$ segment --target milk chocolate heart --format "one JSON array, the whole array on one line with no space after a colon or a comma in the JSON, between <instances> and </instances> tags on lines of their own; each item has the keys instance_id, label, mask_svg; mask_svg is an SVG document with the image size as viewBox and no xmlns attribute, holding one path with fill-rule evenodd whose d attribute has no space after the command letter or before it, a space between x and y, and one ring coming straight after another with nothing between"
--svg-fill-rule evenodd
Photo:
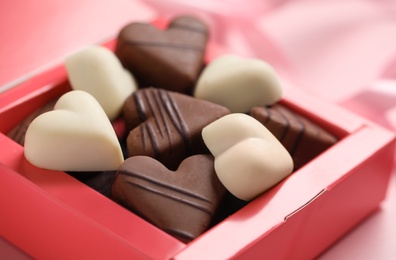
<instances>
[{"instance_id":1,"label":"milk chocolate heart","mask_svg":"<svg viewBox=\"0 0 396 260\"><path fill-rule=\"evenodd\" d=\"M115 170L120 166L123 161L123 157L120 145L110 122L107 116L100 105L94 97L86 92L78 90L74 90L65 94L59 99L55 105L54 110L42 114L33 120L26 133L25 140L25 147L24 151L26 159L34 165L39 167L53 170L68 171L100 171Z\"/></svg>"},{"instance_id":2,"label":"milk chocolate heart","mask_svg":"<svg viewBox=\"0 0 396 260\"><path fill-rule=\"evenodd\" d=\"M199 78L194 91L194 96L198 98L207 100L224 106L228 108L234 113L244 113L249 111L253 106L264 105L271 105L278 101L282 95L282 90L275 71L270 65L263 61L258 59L247 59L234 55L223 55L210 62L205 68Z\"/></svg>"},{"instance_id":3,"label":"milk chocolate heart","mask_svg":"<svg viewBox=\"0 0 396 260\"><path fill-rule=\"evenodd\" d=\"M293 169L293 162L291 156L274 135L259 122L246 114L236 113L225 116L215 121L204 128L202 132L203 138L210 151L215 157L215 171L223 185L235 196L240 199L247 201L251 200L267 190L291 173Z\"/></svg>"},{"instance_id":4,"label":"milk chocolate heart","mask_svg":"<svg viewBox=\"0 0 396 260\"><path fill-rule=\"evenodd\" d=\"M145 88L134 92L126 101L124 107L124 115L127 131L130 131L127 140L128 156L143 155L155 158L161 162L167 167L172 170L176 169L182 160L191 155L201 153L209 153L202 139L201 132L202 128L221 117L229 113L228 109L219 105L206 101L197 99L183 94L156 88Z\"/></svg>"},{"instance_id":5,"label":"milk chocolate heart","mask_svg":"<svg viewBox=\"0 0 396 260\"><path fill-rule=\"evenodd\" d=\"M225 189L217 178L213 168L213 156L209 155L194 155L184 160L175 172L169 170L159 162L147 156L137 156L128 158L121 166L118 171L114 182L112 186L111 195L113 199L144 218L166 232L185 242L190 241L204 232L208 227L215 213L220 201L225 193Z\"/></svg>"},{"instance_id":6,"label":"milk chocolate heart","mask_svg":"<svg viewBox=\"0 0 396 260\"><path fill-rule=\"evenodd\" d=\"M140 23L132 23L123 28L119 35L115 53L119 58L124 66L131 71L138 81L140 87L157 87L184 93L190 93L203 66L203 60L208 37L208 28L204 23L196 18L187 16L181 16L172 20L169 26L166 30L160 30L150 24Z\"/></svg>"}]
</instances>

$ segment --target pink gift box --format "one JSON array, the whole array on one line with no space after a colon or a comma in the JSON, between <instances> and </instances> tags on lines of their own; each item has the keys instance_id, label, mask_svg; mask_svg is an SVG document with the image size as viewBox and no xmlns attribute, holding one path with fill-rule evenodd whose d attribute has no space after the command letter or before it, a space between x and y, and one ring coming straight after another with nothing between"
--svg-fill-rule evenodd
<instances>
[{"instance_id":1,"label":"pink gift box","mask_svg":"<svg viewBox=\"0 0 396 260\"><path fill-rule=\"evenodd\" d=\"M288 88L281 102L315 122L340 138L339 142L271 189L188 244L179 241L63 172L52 171L40 169L27 162L23 154L23 148L3 134L9 130L35 109L70 89L64 67L61 63L0 95L0 202L2 206L0 234L6 243L14 246L10 251L40 259L47 258L138 259L142 258L165 259L171 258L180 259L265 259L313 258L322 252L343 235L376 210L385 196L393 164L395 137L393 133L344 109L311 97L293 88ZM211 60L224 51L210 44L206 60ZM105 45L113 49L115 41L111 41Z\"/></svg>"}]
</instances>

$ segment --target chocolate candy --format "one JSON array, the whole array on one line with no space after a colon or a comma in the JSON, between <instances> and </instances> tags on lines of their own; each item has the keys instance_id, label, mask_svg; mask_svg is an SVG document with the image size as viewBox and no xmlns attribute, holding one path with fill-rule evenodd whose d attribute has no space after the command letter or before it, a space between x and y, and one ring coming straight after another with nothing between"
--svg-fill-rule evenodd
<instances>
[{"instance_id":1,"label":"chocolate candy","mask_svg":"<svg viewBox=\"0 0 396 260\"><path fill-rule=\"evenodd\" d=\"M28 160L40 167L51 169L80 172L67 172L92 188L113 199L160 228L184 242L189 242L204 232L213 224L217 223L286 177L293 169L292 153L296 170L335 142L335 138L308 120L293 113L280 104L270 108L258 107L252 109L249 116L245 114L228 114L232 111L247 113L254 105L271 105L280 99L282 92L276 74L268 64L258 60L247 60L232 56L225 56L211 62L197 81L203 67L205 50L208 37L207 27L198 19L184 16L173 19L166 30L160 30L149 24L134 23L127 26L120 32L115 53L122 63L131 73L125 71L110 50L99 47L90 48L71 57L66 62L70 83L74 89L82 89L91 93L99 102L81 92L72 91L61 98L54 111L39 117L31 125L26 137L25 155ZM128 135L127 146L129 159L124 162L120 146L125 144L123 131L119 131L118 141L108 120L117 119L113 125L116 130L124 118L119 118L121 105ZM125 98L134 91L135 85L130 74L134 75L142 89ZM191 94L196 83L195 98L175 92ZM25 134L21 133L10 133L18 139ZM267 128L254 119L260 120ZM121 166L115 175L115 169Z\"/></svg>"},{"instance_id":2,"label":"chocolate candy","mask_svg":"<svg viewBox=\"0 0 396 260\"><path fill-rule=\"evenodd\" d=\"M21 145L24 146L26 132L29 126L34 119L38 116L46 112L53 110L55 104L57 100L55 99L56 100L52 100L46 104L39 108L34 111L21 122L8 132L7 135L10 138Z\"/></svg>"},{"instance_id":3,"label":"chocolate candy","mask_svg":"<svg viewBox=\"0 0 396 260\"><path fill-rule=\"evenodd\" d=\"M263 61L258 59L247 59L234 55L223 55L210 62L204 70L199 78L196 86L194 92L195 97L207 100L224 106L234 113L238 112L243 113L248 112L252 107L260 105L270 105L279 101L282 95L282 90L275 71L270 65Z\"/></svg>"},{"instance_id":4,"label":"chocolate candy","mask_svg":"<svg viewBox=\"0 0 396 260\"><path fill-rule=\"evenodd\" d=\"M279 103L269 107L262 106L258 107L254 107L250 112L250 115L258 120L272 132L290 153L294 162L294 169L296 170L337 142L337 138L313 122L289 109L285 106Z\"/></svg>"},{"instance_id":5,"label":"chocolate candy","mask_svg":"<svg viewBox=\"0 0 396 260\"><path fill-rule=\"evenodd\" d=\"M24 154L27 160L35 166L51 170L68 171L101 171L116 170L124 160L119 142L112 126L107 116L102 108L95 98L86 92L78 90L74 90L66 93L56 103L54 109L35 118L30 125L26 133Z\"/></svg>"},{"instance_id":6,"label":"chocolate candy","mask_svg":"<svg viewBox=\"0 0 396 260\"><path fill-rule=\"evenodd\" d=\"M239 113L232 113L221 118L211 123L202 130L202 135L205 143L215 158L215 171L220 180L227 189L236 197L242 200L248 201L253 199L273 186L291 173L293 169L293 162L291 157L287 151L277 139L259 122L253 118L245 114Z\"/></svg>"},{"instance_id":7,"label":"chocolate candy","mask_svg":"<svg viewBox=\"0 0 396 260\"><path fill-rule=\"evenodd\" d=\"M83 90L95 97L111 121L119 116L122 110L123 104L126 99L137 87L135 81L130 72L124 69L118 59L112 51L102 46L92 46L75 53L66 59L65 64L72 89L79 90Z\"/></svg>"},{"instance_id":8,"label":"chocolate candy","mask_svg":"<svg viewBox=\"0 0 396 260\"><path fill-rule=\"evenodd\" d=\"M123 28L119 34L115 52L125 67L130 70L137 80L140 87L156 87L184 93L190 93L203 66L203 60L208 37L208 30L206 25L201 21L196 18L187 16L181 16L172 20L168 27L165 31L157 29L153 25L144 23L132 23Z\"/></svg>"},{"instance_id":9,"label":"chocolate candy","mask_svg":"<svg viewBox=\"0 0 396 260\"><path fill-rule=\"evenodd\" d=\"M170 169L176 169L181 161L192 154L204 153L208 151L202 139L201 134L202 128L219 118L229 113L228 109L219 105L178 93L155 88L145 88L134 92L126 101L124 107L124 115L127 131L130 131L127 140L128 156L143 155L155 158L161 162Z\"/></svg>"},{"instance_id":10,"label":"chocolate candy","mask_svg":"<svg viewBox=\"0 0 396 260\"><path fill-rule=\"evenodd\" d=\"M225 188L221 184L216 175L213 168L213 157L210 155L194 155L184 160L175 172L169 170L159 162L152 158L145 156L136 156L128 158L121 166L118 171L110 193L113 199L144 218L153 224L184 242L188 242L200 235L207 229L225 192Z\"/></svg>"}]
</instances>

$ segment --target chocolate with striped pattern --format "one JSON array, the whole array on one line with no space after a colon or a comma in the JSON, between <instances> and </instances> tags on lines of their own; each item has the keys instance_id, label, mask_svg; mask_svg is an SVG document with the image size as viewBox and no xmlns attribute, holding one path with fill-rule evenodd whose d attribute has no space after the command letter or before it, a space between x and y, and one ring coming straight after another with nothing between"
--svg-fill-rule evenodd
<instances>
[{"instance_id":1,"label":"chocolate with striped pattern","mask_svg":"<svg viewBox=\"0 0 396 260\"><path fill-rule=\"evenodd\" d=\"M134 76L137 80L140 87L156 87L189 94L191 93L195 83L203 66L205 51L208 38L208 28L203 22L195 17L185 16L180 16L173 19L166 30L161 30L148 23L132 23L126 26L120 31L115 52L122 63Z\"/></svg>"},{"instance_id":2,"label":"chocolate with striped pattern","mask_svg":"<svg viewBox=\"0 0 396 260\"><path fill-rule=\"evenodd\" d=\"M134 92L126 101L124 105L124 115L127 133L128 131L127 144L128 156L143 155L149 156L158 160L170 169L176 169L182 160L191 155L202 153L209 153L202 139L201 134L202 128L219 118L229 113L228 109L222 106L207 101L194 98L183 94L156 88L145 88Z\"/></svg>"},{"instance_id":3,"label":"chocolate with striped pattern","mask_svg":"<svg viewBox=\"0 0 396 260\"><path fill-rule=\"evenodd\" d=\"M279 103L278 103L270 107L260 106L252 108L249 114L259 121L271 131L274 135L285 147L293 158L294 164L294 169L296 170L337 142L337 138L313 122L302 116L294 112L285 106Z\"/></svg>"},{"instance_id":4,"label":"chocolate with striped pattern","mask_svg":"<svg viewBox=\"0 0 396 260\"><path fill-rule=\"evenodd\" d=\"M212 155L204 155L200 154L189 157L183 161L175 172L169 170L159 162L147 156L136 156L128 158L121 166L117 172L115 180L112 186L111 194L111 198L125 207L139 215L151 223L184 242L189 242L204 232L209 226L225 193L225 189L219 180L214 170L214 159Z\"/></svg>"}]
</instances>

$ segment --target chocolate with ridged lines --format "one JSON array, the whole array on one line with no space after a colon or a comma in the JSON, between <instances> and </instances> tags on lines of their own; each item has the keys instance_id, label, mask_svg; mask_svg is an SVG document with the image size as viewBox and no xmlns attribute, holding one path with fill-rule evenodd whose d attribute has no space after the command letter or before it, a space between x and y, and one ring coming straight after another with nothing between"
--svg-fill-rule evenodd
<instances>
[{"instance_id":1,"label":"chocolate with ridged lines","mask_svg":"<svg viewBox=\"0 0 396 260\"><path fill-rule=\"evenodd\" d=\"M279 103L278 103L270 107L260 106L252 108L249 114L259 121L271 131L274 135L285 147L293 158L295 171L337 142L337 138L313 122L302 116L294 112L285 106Z\"/></svg>"},{"instance_id":2,"label":"chocolate with ridged lines","mask_svg":"<svg viewBox=\"0 0 396 260\"><path fill-rule=\"evenodd\" d=\"M128 158L121 166L118 171L111 191L111 198L125 207L139 215L151 223L184 242L189 242L207 230L225 193L225 189L218 178L214 170L214 159L212 155L204 155L200 154L189 157L183 161L175 172L169 170L156 160L146 156L136 156Z\"/></svg>"},{"instance_id":3,"label":"chocolate with ridged lines","mask_svg":"<svg viewBox=\"0 0 396 260\"><path fill-rule=\"evenodd\" d=\"M149 156L158 160L170 169L176 169L181 161L190 155L202 153L209 153L202 139L201 132L203 127L223 116L229 113L228 109L222 106L206 101L194 98L183 94L156 88L145 88L134 92L126 101L124 105L124 115L127 133L128 131L127 144L128 156L143 155Z\"/></svg>"}]
</instances>

